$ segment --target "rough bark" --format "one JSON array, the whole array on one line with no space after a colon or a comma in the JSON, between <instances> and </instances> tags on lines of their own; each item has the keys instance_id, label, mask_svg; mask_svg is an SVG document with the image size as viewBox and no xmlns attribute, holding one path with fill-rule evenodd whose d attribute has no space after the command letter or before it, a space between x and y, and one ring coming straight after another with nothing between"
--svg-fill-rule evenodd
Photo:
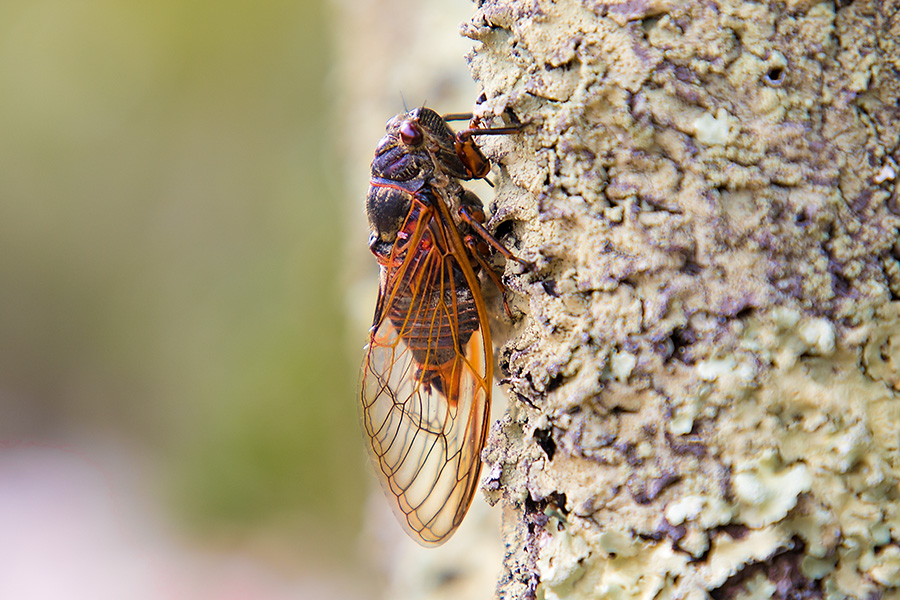
<instances>
[{"instance_id":1,"label":"rough bark","mask_svg":"<svg viewBox=\"0 0 900 600\"><path fill-rule=\"evenodd\" d=\"M521 135L485 140L484 147L500 164L492 224L519 255L537 264L532 274L510 266L506 277L513 303L524 314L497 356L511 396L508 414L492 428L484 473L487 498L503 507L508 552L498 594L501 598L897 598L900 575L900 299L898 164L900 157L900 3L888 1L814 2L530 0L485 0L462 31L477 43L469 63L487 98L475 110L498 116L508 109L530 124Z\"/></svg>"}]
</instances>

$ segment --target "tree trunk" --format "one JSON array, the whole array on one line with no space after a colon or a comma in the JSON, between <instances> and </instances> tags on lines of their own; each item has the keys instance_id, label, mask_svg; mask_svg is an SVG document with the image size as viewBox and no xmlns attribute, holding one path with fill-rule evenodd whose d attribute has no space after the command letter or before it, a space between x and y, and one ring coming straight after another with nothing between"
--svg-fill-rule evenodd
<instances>
[{"instance_id":1,"label":"tree trunk","mask_svg":"<svg viewBox=\"0 0 900 600\"><path fill-rule=\"evenodd\" d=\"M511 398L509 412L491 431L483 476L488 500L503 507L508 554L498 592L501 598L897 598L900 575L900 269L898 174L900 126L900 4L894 1L814 2L530 0L485 0L463 31L478 43L470 65L487 98L475 110L498 116L508 109L529 124L520 135L485 139L483 145L500 165L492 223L518 255L537 264L530 274L508 267L509 298L525 314L497 355Z\"/></svg>"}]
</instances>

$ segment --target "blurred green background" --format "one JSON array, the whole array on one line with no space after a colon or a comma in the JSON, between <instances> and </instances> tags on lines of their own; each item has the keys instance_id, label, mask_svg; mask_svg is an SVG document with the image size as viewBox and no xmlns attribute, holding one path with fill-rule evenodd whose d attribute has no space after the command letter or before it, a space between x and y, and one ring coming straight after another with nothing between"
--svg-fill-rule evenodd
<instances>
[{"instance_id":1,"label":"blurred green background","mask_svg":"<svg viewBox=\"0 0 900 600\"><path fill-rule=\"evenodd\" d=\"M116 440L160 473L170 505L191 534L229 540L268 530L303 554L311 548L337 554L353 540L360 523L359 506L367 488L354 399L358 365L347 350L343 284L342 168L336 155L332 89L327 84L332 54L324 5L318 1L181 0L3 0L0 11L0 440L67 440L90 446L90 440Z\"/></svg>"}]
</instances>

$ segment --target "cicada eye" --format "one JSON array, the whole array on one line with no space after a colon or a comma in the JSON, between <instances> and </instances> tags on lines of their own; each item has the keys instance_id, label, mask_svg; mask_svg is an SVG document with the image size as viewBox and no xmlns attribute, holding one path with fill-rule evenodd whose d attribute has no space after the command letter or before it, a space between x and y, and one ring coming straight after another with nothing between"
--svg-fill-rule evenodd
<instances>
[{"instance_id":1,"label":"cicada eye","mask_svg":"<svg viewBox=\"0 0 900 600\"><path fill-rule=\"evenodd\" d=\"M405 121L400 127L399 131L401 140L405 145L414 146L421 144L423 137L422 131L416 124L411 121Z\"/></svg>"}]
</instances>

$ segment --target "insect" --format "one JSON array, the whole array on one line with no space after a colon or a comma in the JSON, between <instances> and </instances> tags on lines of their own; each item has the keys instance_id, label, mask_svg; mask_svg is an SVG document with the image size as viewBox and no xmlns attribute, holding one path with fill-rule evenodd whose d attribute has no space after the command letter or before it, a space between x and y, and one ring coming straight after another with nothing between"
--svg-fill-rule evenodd
<instances>
[{"instance_id":1,"label":"insect","mask_svg":"<svg viewBox=\"0 0 900 600\"><path fill-rule=\"evenodd\" d=\"M487 261L492 248L526 266L487 232L482 203L475 194L462 187L460 181L485 178L491 166L472 138L477 135L514 133L520 127L488 128L471 127L455 134L446 120L468 117L463 115L442 116L424 106L400 114L388 121L385 135L378 144L372 164L366 207L372 232L368 244L380 267L379 293L362 367L360 412L369 452L394 513L409 535L424 546L436 546L447 540L461 523L476 491L489 420L493 361L487 310L481 292L480 274L485 273L503 291L499 278Z\"/></svg>"}]
</instances>

